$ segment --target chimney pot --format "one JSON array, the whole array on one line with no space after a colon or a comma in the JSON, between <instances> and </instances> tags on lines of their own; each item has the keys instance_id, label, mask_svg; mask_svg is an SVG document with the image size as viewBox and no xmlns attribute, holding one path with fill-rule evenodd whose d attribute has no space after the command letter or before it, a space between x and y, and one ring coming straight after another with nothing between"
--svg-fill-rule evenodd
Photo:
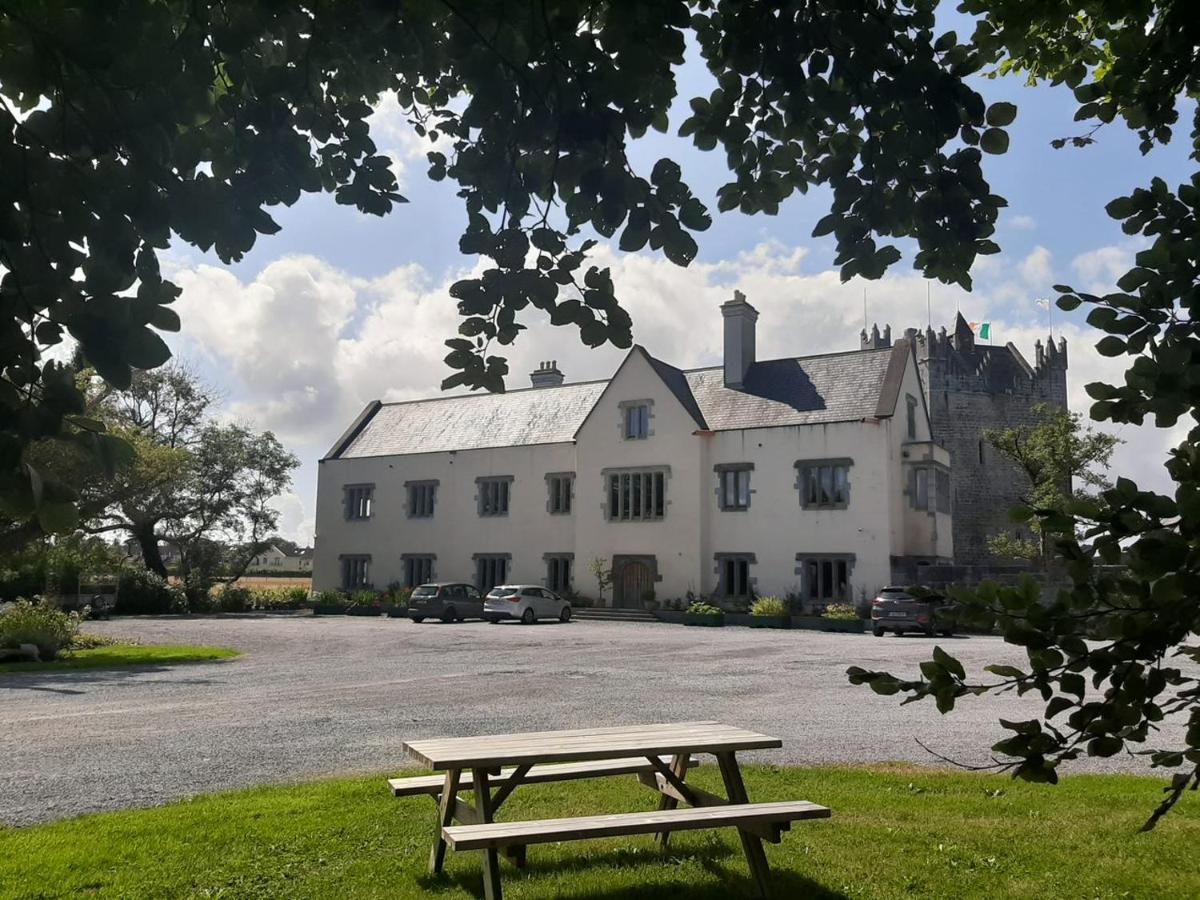
<instances>
[{"instance_id":1,"label":"chimney pot","mask_svg":"<svg viewBox=\"0 0 1200 900\"><path fill-rule=\"evenodd\" d=\"M534 372L530 375L532 387L537 388L557 387L564 383L564 374L558 369L556 361L542 361Z\"/></svg>"}]
</instances>

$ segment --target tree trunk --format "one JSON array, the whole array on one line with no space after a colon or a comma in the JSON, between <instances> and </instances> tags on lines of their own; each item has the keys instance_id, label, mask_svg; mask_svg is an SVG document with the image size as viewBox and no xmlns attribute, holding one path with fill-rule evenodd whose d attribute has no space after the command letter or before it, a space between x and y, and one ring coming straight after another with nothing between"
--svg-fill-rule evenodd
<instances>
[{"instance_id":1,"label":"tree trunk","mask_svg":"<svg viewBox=\"0 0 1200 900\"><path fill-rule=\"evenodd\" d=\"M147 569L157 574L165 580L169 576L159 550L158 538L153 525L139 526L132 530L132 535L138 542L143 562Z\"/></svg>"}]
</instances>

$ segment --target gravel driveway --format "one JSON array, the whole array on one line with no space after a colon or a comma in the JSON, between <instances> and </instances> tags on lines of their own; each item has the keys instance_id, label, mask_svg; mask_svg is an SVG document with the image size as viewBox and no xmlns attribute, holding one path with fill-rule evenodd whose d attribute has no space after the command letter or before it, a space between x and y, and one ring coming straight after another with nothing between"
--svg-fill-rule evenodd
<instances>
[{"instance_id":1,"label":"gravel driveway","mask_svg":"<svg viewBox=\"0 0 1200 900\"><path fill-rule=\"evenodd\" d=\"M933 648L930 639L735 628L709 629L660 624L588 622L536 626L426 623L362 618L254 617L250 618L130 619L91 623L88 630L150 642L233 646L245 655L229 662L87 672L0 675L0 822L24 824L100 810L150 805L198 793L321 775L401 770L406 764L399 747L408 738L702 719L720 720L780 736L785 747L756 755L757 760L797 764L904 760L934 763L915 739L952 758L973 763L987 761L986 747L1003 735L996 718L1022 718L1037 710L1015 697L973 698L944 718L928 703L900 708L897 701L848 684L843 671L852 664L912 673ZM970 669L992 662L1021 663L1020 654L993 637L941 639ZM1117 758L1077 768L1140 769L1135 760Z\"/></svg>"}]
</instances>

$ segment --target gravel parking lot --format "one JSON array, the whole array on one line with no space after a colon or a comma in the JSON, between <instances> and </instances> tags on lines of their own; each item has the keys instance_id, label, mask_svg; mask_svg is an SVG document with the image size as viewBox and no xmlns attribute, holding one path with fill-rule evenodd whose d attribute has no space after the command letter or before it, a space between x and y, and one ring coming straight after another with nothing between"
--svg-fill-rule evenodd
<instances>
[{"instance_id":1,"label":"gravel parking lot","mask_svg":"<svg viewBox=\"0 0 1200 900\"><path fill-rule=\"evenodd\" d=\"M757 760L793 764L903 760L935 764L915 740L961 762L986 762L986 748L1004 733L995 719L1027 717L1035 709L1016 697L974 698L945 718L928 703L907 707L845 682L844 669L853 664L911 672L933 649L930 639L738 628L710 629L654 624L584 621L528 627L513 625L411 623L402 619L267 617L124 620L92 623L88 630L150 642L231 646L246 654L235 661L162 668L0 675L0 822L23 824L100 810L150 805L203 792L324 775L398 770L407 766L399 747L408 738L713 718L774 734L784 739L783 750L759 753ZM1020 654L993 637L939 639L970 668L993 662L1020 663ZM1141 769L1137 760L1118 758L1077 767L1099 770Z\"/></svg>"}]
</instances>

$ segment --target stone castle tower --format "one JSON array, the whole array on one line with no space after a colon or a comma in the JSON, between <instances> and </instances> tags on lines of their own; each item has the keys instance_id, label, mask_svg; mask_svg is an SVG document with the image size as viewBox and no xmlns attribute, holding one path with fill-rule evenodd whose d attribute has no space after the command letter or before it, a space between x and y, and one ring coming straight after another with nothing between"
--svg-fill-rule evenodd
<instances>
[{"instance_id":1,"label":"stone castle tower","mask_svg":"<svg viewBox=\"0 0 1200 900\"><path fill-rule=\"evenodd\" d=\"M909 329L905 335L912 339L932 422L934 439L951 452L954 556L959 565L979 565L1003 562L992 557L986 545L989 537L1005 530L1011 533L1019 528L1008 519L1008 510L1017 503L1026 486L1025 475L1001 455L984 439L985 429L999 430L1034 421L1033 407L1042 404L1067 409L1067 345L1065 339L1037 341L1032 367L1012 343L1001 346L977 344L972 329L959 313L952 335L943 326L940 331ZM891 328L861 332L861 349L876 349L891 346Z\"/></svg>"}]
</instances>

